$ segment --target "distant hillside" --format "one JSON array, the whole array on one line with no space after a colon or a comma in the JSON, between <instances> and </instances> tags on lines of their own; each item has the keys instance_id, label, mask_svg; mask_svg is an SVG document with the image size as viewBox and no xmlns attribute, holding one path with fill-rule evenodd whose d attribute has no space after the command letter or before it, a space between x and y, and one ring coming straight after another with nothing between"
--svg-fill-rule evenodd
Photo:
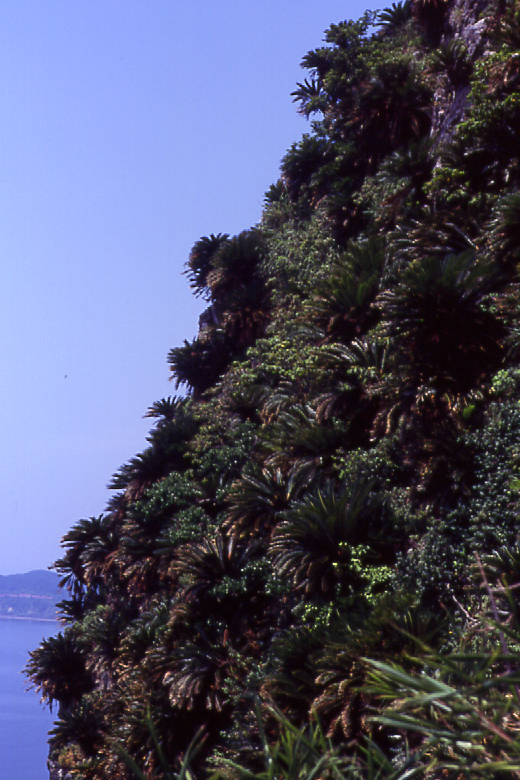
<instances>
[{"instance_id":1,"label":"distant hillside","mask_svg":"<svg viewBox=\"0 0 520 780\"><path fill-rule=\"evenodd\" d=\"M58 587L59 577L56 573L45 570L34 570L23 574L0 575L0 617L18 617L38 619L56 619L56 603L61 599Z\"/></svg>"}]
</instances>

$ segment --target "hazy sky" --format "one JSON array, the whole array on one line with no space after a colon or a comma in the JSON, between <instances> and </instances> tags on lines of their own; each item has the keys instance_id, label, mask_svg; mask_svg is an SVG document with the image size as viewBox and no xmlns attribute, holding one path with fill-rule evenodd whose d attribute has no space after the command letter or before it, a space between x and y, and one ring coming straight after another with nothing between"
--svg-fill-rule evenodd
<instances>
[{"instance_id":1,"label":"hazy sky","mask_svg":"<svg viewBox=\"0 0 520 780\"><path fill-rule=\"evenodd\" d=\"M298 66L305 52L322 44L323 31L332 23L360 16L365 8L381 8L381 3L299 0L15 0L0 7L0 261L3 271L0 316L2 466L0 480L0 575L46 567L60 555L59 539L79 519L102 513L109 495L106 485L114 471L145 447L150 421L141 418L153 401L175 393L166 362L168 350L195 336L202 303L192 297L182 270L192 244L203 235L220 232L235 234L259 221L264 193L278 177L280 158L308 127L291 102L290 93L306 75Z\"/></svg>"}]
</instances>

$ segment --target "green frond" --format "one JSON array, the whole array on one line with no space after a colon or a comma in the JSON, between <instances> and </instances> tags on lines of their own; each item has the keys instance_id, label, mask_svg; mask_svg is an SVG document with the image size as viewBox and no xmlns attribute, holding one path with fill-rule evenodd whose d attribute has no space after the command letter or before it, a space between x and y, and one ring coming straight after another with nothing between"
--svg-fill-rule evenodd
<instances>
[{"instance_id":1,"label":"green frond","mask_svg":"<svg viewBox=\"0 0 520 780\"><path fill-rule=\"evenodd\" d=\"M270 554L273 558L274 565L281 577L290 577L295 588L309 596L313 594L332 594L337 584L346 595L362 592L371 567L383 566L392 559L387 557L391 546L389 509L383 497L372 492L372 483L343 484L338 488L330 481L282 514L283 520L274 531L270 546Z\"/></svg>"},{"instance_id":2,"label":"green frond","mask_svg":"<svg viewBox=\"0 0 520 780\"><path fill-rule=\"evenodd\" d=\"M404 0L404 2L392 3L392 6L385 9L378 14L378 22L386 33L395 32L402 28L412 17L412 0Z\"/></svg>"}]
</instances>

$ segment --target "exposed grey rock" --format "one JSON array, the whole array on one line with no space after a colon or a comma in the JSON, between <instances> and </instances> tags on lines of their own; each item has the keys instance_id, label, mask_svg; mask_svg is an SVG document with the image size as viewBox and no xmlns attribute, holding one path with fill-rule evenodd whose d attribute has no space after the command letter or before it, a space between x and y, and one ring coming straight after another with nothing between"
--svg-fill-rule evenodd
<instances>
[{"instance_id":1,"label":"exposed grey rock","mask_svg":"<svg viewBox=\"0 0 520 780\"><path fill-rule=\"evenodd\" d=\"M49 771L49 780L74 780L73 774L64 769L59 767L57 763L49 759L47 762L47 766Z\"/></svg>"},{"instance_id":2,"label":"exposed grey rock","mask_svg":"<svg viewBox=\"0 0 520 780\"><path fill-rule=\"evenodd\" d=\"M489 0L453 0L449 8L447 17L446 32L442 38L442 43L447 44L453 40L460 40L464 42L469 56L473 59L485 55L485 40L492 23ZM469 106L469 86L454 87L446 80L440 80L434 96L434 110L432 118L432 135L439 145L449 142L456 127L462 120Z\"/></svg>"},{"instance_id":3,"label":"exposed grey rock","mask_svg":"<svg viewBox=\"0 0 520 780\"><path fill-rule=\"evenodd\" d=\"M218 305L214 303L209 307L200 315L199 320L199 333L208 328L215 327L219 327L220 323L220 314Z\"/></svg>"},{"instance_id":4,"label":"exposed grey rock","mask_svg":"<svg viewBox=\"0 0 520 780\"><path fill-rule=\"evenodd\" d=\"M442 144L449 141L456 127L463 117L469 104L468 102L469 86L464 86L452 91L445 90L435 94L435 108L432 120L432 134L436 139L438 144Z\"/></svg>"},{"instance_id":5,"label":"exposed grey rock","mask_svg":"<svg viewBox=\"0 0 520 780\"><path fill-rule=\"evenodd\" d=\"M489 17L488 12L490 4L488 0L455 0L450 6L448 14L448 20L449 38L459 38L463 40L471 57L480 55L483 45L483 35L487 31L489 24Z\"/></svg>"}]
</instances>

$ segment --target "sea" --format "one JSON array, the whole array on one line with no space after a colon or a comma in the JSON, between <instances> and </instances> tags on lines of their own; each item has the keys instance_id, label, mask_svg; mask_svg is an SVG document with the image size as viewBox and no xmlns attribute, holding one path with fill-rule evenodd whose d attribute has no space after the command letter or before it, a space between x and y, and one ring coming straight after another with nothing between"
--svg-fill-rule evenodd
<instances>
[{"instance_id":1,"label":"sea","mask_svg":"<svg viewBox=\"0 0 520 780\"><path fill-rule=\"evenodd\" d=\"M39 695L33 690L27 690L28 683L22 671L29 659L28 652L36 648L43 638L56 634L59 630L58 622L8 618L0 619L0 780L48 780L49 775L46 763L48 749L47 734L56 718L56 711L52 714L39 703Z\"/></svg>"}]
</instances>

